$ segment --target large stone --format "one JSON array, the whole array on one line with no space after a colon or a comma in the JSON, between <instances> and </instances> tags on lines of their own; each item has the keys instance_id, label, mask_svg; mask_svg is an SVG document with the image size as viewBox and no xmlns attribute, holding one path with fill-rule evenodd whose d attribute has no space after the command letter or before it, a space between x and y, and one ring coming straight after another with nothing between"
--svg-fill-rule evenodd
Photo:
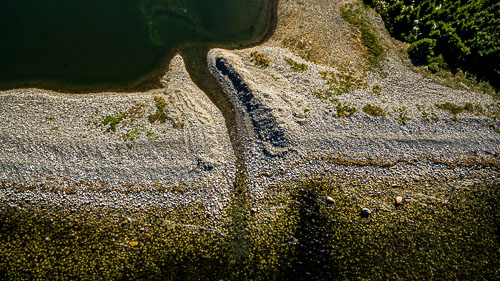
<instances>
[{"instance_id":1,"label":"large stone","mask_svg":"<svg viewBox=\"0 0 500 281\"><path fill-rule=\"evenodd\" d=\"M334 204L335 202L333 198L329 196L326 198L326 202L329 204Z\"/></svg>"},{"instance_id":2,"label":"large stone","mask_svg":"<svg viewBox=\"0 0 500 281\"><path fill-rule=\"evenodd\" d=\"M371 211L367 208L363 208L361 211L361 215L363 218L367 218L371 215Z\"/></svg>"}]
</instances>

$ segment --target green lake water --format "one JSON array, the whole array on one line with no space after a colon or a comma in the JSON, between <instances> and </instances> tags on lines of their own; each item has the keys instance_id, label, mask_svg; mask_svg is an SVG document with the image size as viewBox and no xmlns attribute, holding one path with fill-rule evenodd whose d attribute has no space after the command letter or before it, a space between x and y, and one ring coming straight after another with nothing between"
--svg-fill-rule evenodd
<instances>
[{"instance_id":1,"label":"green lake water","mask_svg":"<svg viewBox=\"0 0 500 281\"><path fill-rule=\"evenodd\" d=\"M158 78L165 71L165 67L171 57L179 48L189 46L204 46L234 48L254 44L262 40L269 31L273 0L70 0L1 0L0 5L0 28L2 35L0 47L0 88L35 87L81 91L116 89L126 90L151 88L157 86L159 82Z\"/></svg>"}]
</instances>

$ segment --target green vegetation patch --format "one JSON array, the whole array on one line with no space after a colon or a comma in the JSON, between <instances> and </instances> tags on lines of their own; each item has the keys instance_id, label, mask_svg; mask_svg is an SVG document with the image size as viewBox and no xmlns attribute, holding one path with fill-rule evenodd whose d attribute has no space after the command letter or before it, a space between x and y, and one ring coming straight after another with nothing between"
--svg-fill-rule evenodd
<instances>
[{"instance_id":1,"label":"green vegetation patch","mask_svg":"<svg viewBox=\"0 0 500 281\"><path fill-rule=\"evenodd\" d=\"M167 118L167 114L168 112L166 108L167 104L164 98L160 96L155 96L154 99L156 108L156 112L148 116L148 119L151 124L158 122L162 124L166 122Z\"/></svg>"},{"instance_id":2,"label":"green vegetation patch","mask_svg":"<svg viewBox=\"0 0 500 281\"><path fill-rule=\"evenodd\" d=\"M263 53L258 51L252 51L250 56L251 58L251 60L255 65L260 66L264 68L267 68L269 65L271 60Z\"/></svg>"},{"instance_id":3,"label":"green vegetation patch","mask_svg":"<svg viewBox=\"0 0 500 281\"><path fill-rule=\"evenodd\" d=\"M337 89L333 90L335 91L330 90L326 90L318 89L313 92L314 95L318 98L323 99L335 104L335 108L337 112L337 116L341 118L353 116L357 111L356 108L340 101L337 97L341 95L340 91Z\"/></svg>"},{"instance_id":4,"label":"green vegetation patch","mask_svg":"<svg viewBox=\"0 0 500 281\"><path fill-rule=\"evenodd\" d=\"M491 0L456 0L452 1L432 0L417 1L397 0L364 0L365 3L373 7L382 17L389 32L393 37L411 44L408 50L409 56L415 65L428 65L428 69L432 72L449 68L454 71L462 69L474 74L482 80L487 80L498 88L500 79L500 2Z\"/></svg>"},{"instance_id":5,"label":"green vegetation patch","mask_svg":"<svg viewBox=\"0 0 500 281\"><path fill-rule=\"evenodd\" d=\"M373 65L377 65L380 61L385 55L385 50L376 34L376 30L367 14L369 10L366 5L361 5L354 3L344 5L341 9L342 17L353 26L360 30L362 44L366 47L367 51L366 59Z\"/></svg>"},{"instance_id":6,"label":"green vegetation patch","mask_svg":"<svg viewBox=\"0 0 500 281\"><path fill-rule=\"evenodd\" d=\"M418 104L417 103L416 108L420 111L422 119L429 121L434 121L438 120L438 118L433 109L434 108L427 106Z\"/></svg>"},{"instance_id":7,"label":"green vegetation patch","mask_svg":"<svg viewBox=\"0 0 500 281\"><path fill-rule=\"evenodd\" d=\"M489 117L493 119L500 118L500 109L497 105L493 104L487 106L486 109L482 106L478 104L467 103L463 105L458 105L448 102L443 103L434 105L439 109L447 111L452 117L455 121L457 119L457 115L465 111L477 115L481 115Z\"/></svg>"},{"instance_id":8,"label":"green vegetation patch","mask_svg":"<svg viewBox=\"0 0 500 281\"><path fill-rule=\"evenodd\" d=\"M341 118L345 117L349 117L355 114L357 110L356 109L356 108L343 103L338 102L336 106L337 114L337 116Z\"/></svg>"},{"instance_id":9,"label":"green vegetation patch","mask_svg":"<svg viewBox=\"0 0 500 281\"><path fill-rule=\"evenodd\" d=\"M143 117L145 104L141 103L133 106L126 111L124 112L118 113L114 115L107 115L101 123L102 126L109 126L105 129L105 133L116 132L116 129L117 125L121 123L124 119L128 119L132 122L142 117ZM98 113L96 109L95 115Z\"/></svg>"},{"instance_id":10,"label":"green vegetation patch","mask_svg":"<svg viewBox=\"0 0 500 281\"><path fill-rule=\"evenodd\" d=\"M380 97L381 95L382 87L380 85L377 84L373 85L372 90L372 91L376 96Z\"/></svg>"},{"instance_id":11,"label":"green vegetation patch","mask_svg":"<svg viewBox=\"0 0 500 281\"><path fill-rule=\"evenodd\" d=\"M316 90L312 93L318 98L330 101L336 105L337 115L340 118L352 116L357 112L356 108L347 104L340 102L337 96L340 96L345 93L351 93L358 89L368 89L368 84L363 80L365 78L358 76L354 71L350 70L345 72L339 71L320 71L320 74L328 86L328 90L320 89Z\"/></svg>"},{"instance_id":12,"label":"green vegetation patch","mask_svg":"<svg viewBox=\"0 0 500 281\"><path fill-rule=\"evenodd\" d=\"M106 116L102 122L102 125L107 126L109 127L105 129L106 134L107 133L112 132L116 132L116 126L127 117L126 113L120 113L116 115L110 115Z\"/></svg>"},{"instance_id":13,"label":"green vegetation patch","mask_svg":"<svg viewBox=\"0 0 500 281\"><path fill-rule=\"evenodd\" d=\"M363 112L372 116L378 117L382 117L386 116L386 113L384 109L378 106L368 103L362 108Z\"/></svg>"},{"instance_id":14,"label":"green vegetation patch","mask_svg":"<svg viewBox=\"0 0 500 281\"><path fill-rule=\"evenodd\" d=\"M349 70L347 71L320 71L320 74L326 83L330 90L337 92L341 94L346 93L350 93L358 89L368 89L369 87L368 83L365 82L363 76L359 76L354 70Z\"/></svg>"},{"instance_id":15,"label":"green vegetation patch","mask_svg":"<svg viewBox=\"0 0 500 281\"><path fill-rule=\"evenodd\" d=\"M338 99L336 97L341 95L341 93L337 90L333 90L335 91L329 90L318 89L313 92L314 96L321 99L327 100L333 103L338 103Z\"/></svg>"},{"instance_id":16,"label":"green vegetation patch","mask_svg":"<svg viewBox=\"0 0 500 281\"><path fill-rule=\"evenodd\" d=\"M404 107L396 108L394 110L397 114L398 112L398 117L397 119L401 121L404 125L409 119L408 115L408 111L406 107L407 106L402 106Z\"/></svg>"},{"instance_id":17,"label":"green vegetation patch","mask_svg":"<svg viewBox=\"0 0 500 281\"><path fill-rule=\"evenodd\" d=\"M288 64L291 67L292 71L298 72L302 72L308 70L308 66L305 64L296 62L292 59L288 57L285 56L284 58L285 60Z\"/></svg>"},{"instance_id":18,"label":"green vegetation patch","mask_svg":"<svg viewBox=\"0 0 500 281\"><path fill-rule=\"evenodd\" d=\"M143 137L148 140L153 140L158 139L158 135L151 131L151 125L154 125L158 123L163 125L168 120L174 128L180 129L184 128L184 120L183 115L179 116L169 116L168 104L164 97L160 96L154 96L153 98L155 105L154 111L145 118L146 113L146 103L139 103L132 106L126 110L115 114L106 116L102 121L88 122L88 127L93 125L100 128L106 133L115 133L119 127L121 129L125 132L120 134L118 138L126 142L128 148L133 147L131 143L137 141ZM103 117L98 117L98 111L96 111L92 116L99 119ZM142 124L145 120L146 118L150 125Z\"/></svg>"},{"instance_id":19,"label":"green vegetation patch","mask_svg":"<svg viewBox=\"0 0 500 281\"><path fill-rule=\"evenodd\" d=\"M141 136L145 131L145 126L143 125L135 125L134 127L130 129L124 134L121 137L122 140L127 141L133 142L139 139ZM150 133L149 130L148 133Z\"/></svg>"}]
</instances>

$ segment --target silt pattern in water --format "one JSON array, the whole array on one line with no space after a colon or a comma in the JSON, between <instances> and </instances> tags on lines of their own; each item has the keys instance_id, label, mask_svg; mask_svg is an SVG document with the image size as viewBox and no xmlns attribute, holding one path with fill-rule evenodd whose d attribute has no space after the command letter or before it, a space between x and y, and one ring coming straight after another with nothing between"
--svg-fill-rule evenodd
<instances>
[{"instance_id":1,"label":"silt pattern in water","mask_svg":"<svg viewBox=\"0 0 500 281\"><path fill-rule=\"evenodd\" d=\"M256 43L263 39L269 28L271 0L71 0L2 0L0 4L0 29L2 33L2 44L0 44L0 88L13 88L30 86L52 88L95 88L99 89L151 87L151 83L158 83L158 78L171 57L180 47L195 45L226 47L237 47Z\"/></svg>"}]
</instances>

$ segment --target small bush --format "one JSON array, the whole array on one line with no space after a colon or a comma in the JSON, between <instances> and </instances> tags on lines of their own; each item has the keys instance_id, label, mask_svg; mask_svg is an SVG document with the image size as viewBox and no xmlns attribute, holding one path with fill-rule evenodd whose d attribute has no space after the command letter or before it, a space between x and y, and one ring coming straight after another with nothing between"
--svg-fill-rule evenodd
<instances>
[{"instance_id":1,"label":"small bush","mask_svg":"<svg viewBox=\"0 0 500 281\"><path fill-rule=\"evenodd\" d=\"M498 111L493 110L492 112L491 110L487 112L481 105L477 104L473 104L469 102L461 106L448 102L444 102L446 103L439 104L435 104L435 106L439 109L441 109L449 112L453 119L455 120L457 119L456 115L457 115L465 111L466 111L473 114L479 115L483 115L494 119L498 118Z\"/></svg>"},{"instance_id":2,"label":"small bush","mask_svg":"<svg viewBox=\"0 0 500 281\"><path fill-rule=\"evenodd\" d=\"M386 113L383 108L380 107L375 105L370 104L366 104L362 109L366 114L377 117L382 117L386 116Z\"/></svg>"},{"instance_id":3,"label":"small bush","mask_svg":"<svg viewBox=\"0 0 500 281\"><path fill-rule=\"evenodd\" d=\"M251 61L255 64L264 68L266 68L268 67L270 63L270 59L263 53L257 51L253 51L252 53L251 51Z\"/></svg>"},{"instance_id":4,"label":"small bush","mask_svg":"<svg viewBox=\"0 0 500 281\"><path fill-rule=\"evenodd\" d=\"M409 119L407 115L408 113L407 109L404 105L403 107L397 108L396 107L395 112L399 113L398 120L400 120L405 125L408 120Z\"/></svg>"},{"instance_id":5,"label":"small bush","mask_svg":"<svg viewBox=\"0 0 500 281\"><path fill-rule=\"evenodd\" d=\"M431 107L426 107L425 105L421 105L417 104L416 106L417 108L421 113L423 119L429 121L435 121L438 119L436 115Z\"/></svg>"},{"instance_id":6,"label":"small bush","mask_svg":"<svg viewBox=\"0 0 500 281\"><path fill-rule=\"evenodd\" d=\"M157 122L162 123L162 124L166 122L167 117L165 108L167 104L163 97L157 96L155 96L154 99L156 107L156 111L155 113L148 116L148 119L151 124L153 124Z\"/></svg>"},{"instance_id":7,"label":"small bush","mask_svg":"<svg viewBox=\"0 0 500 281\"><path fill-rule=\"evenodd\" d=\"M381 91L382 89L380 85L376 84L374 86L373 84L372 91L375 95L379 96L381 95Z\"/></svg>"},{"instance_id":8,"label":"small bush","mask_svg":"<svg viewBox=\"0 0 500 281\"><path fill-rule=\"evenodd\" d=\"M354 115L356 111L356 108L342 103L338 103L336 107L337 112L337 116L341 118L346 117L348 117Z\"/></svg>"},{"instance_id":9,"label":"small bush","mask_svg":"<svg viewBox=\"0 0 500 281\"><path fill-rule=\"evenodd\" d=\"M347 71L320 71L320 74L325 82L326 82L330 90L341 93L349 93L354 91L358 89L368 89L368 84L364 81L364 77L357 74L352 69Z\"/></svg>"},{"instance_id":10,"label":"small bush","mask_svg":"<svg viewBox=\"0 0 500 281\"><path fill-rule=\"evenodd\" d=\"M407 51L412 62L416 65L427 65L430 61L434 54L434 49L436 45L436 40L434 39L425 38L412 43L407 50Z\"/></svg>"},{"instance_id":11,"label":"small bush","mask_svg":"<svg viewBox=\"0 0 500 281\"><path fill-rule=\"evenodd\" d=\"M305 71L308 70L308 66L305 64L296 62L290 58L288 57L284 57L285 61L289 64L292 70L292 71L299 72Z\"/></svg>"},{"instance_id":12,"label":"small bush","mask_svg":"<svg viewBox=\"0 0 500 281\"><path fill-rule=\"evenodd\" d=\"M440 55L440 56L429 57L429 64L427 67L428 70L433 73L437 73L440 70L448 70L449 68L448 64L446 62L442 56Z\"/></svg>"},{"instance_id":13,"label":"small bush","mask_svg":"<svg viewBox=\"0 0 500 281\"><path fill-rule=\"evenodd\" d=\"M313 93L315 97L322 99L327 100L334 103L338 103L338 99L335 97L342 95L338 89L332 90L328 90L318 89L313 92Z\"/></svg>"},{"instance_id":14,"label":"small bush","mask_svg":"<svg viewBox=\"0 0 500 281\"><path fill-rule=\"evenodd\" d=\"M464 107L448 102L441 104L436 104L436 107L440 109L446 110L446 111L450 112L450 114L454 115L462 113L464 111Z\"/></svg>"},{"instance_id":15,"label":"small bush","mask_svg":"<svg viewBox=\"0 0 500 281\"><path fill-rule=\"evenodd\" d=\"M113 115L109 115L103 120L102 125L109 125L109 127L104 131L107 133L116 131L116 125L118 125L122 120L126 118L126 114L124 113L119 114L114 116Z\"/></svg>"}]
</instances>

